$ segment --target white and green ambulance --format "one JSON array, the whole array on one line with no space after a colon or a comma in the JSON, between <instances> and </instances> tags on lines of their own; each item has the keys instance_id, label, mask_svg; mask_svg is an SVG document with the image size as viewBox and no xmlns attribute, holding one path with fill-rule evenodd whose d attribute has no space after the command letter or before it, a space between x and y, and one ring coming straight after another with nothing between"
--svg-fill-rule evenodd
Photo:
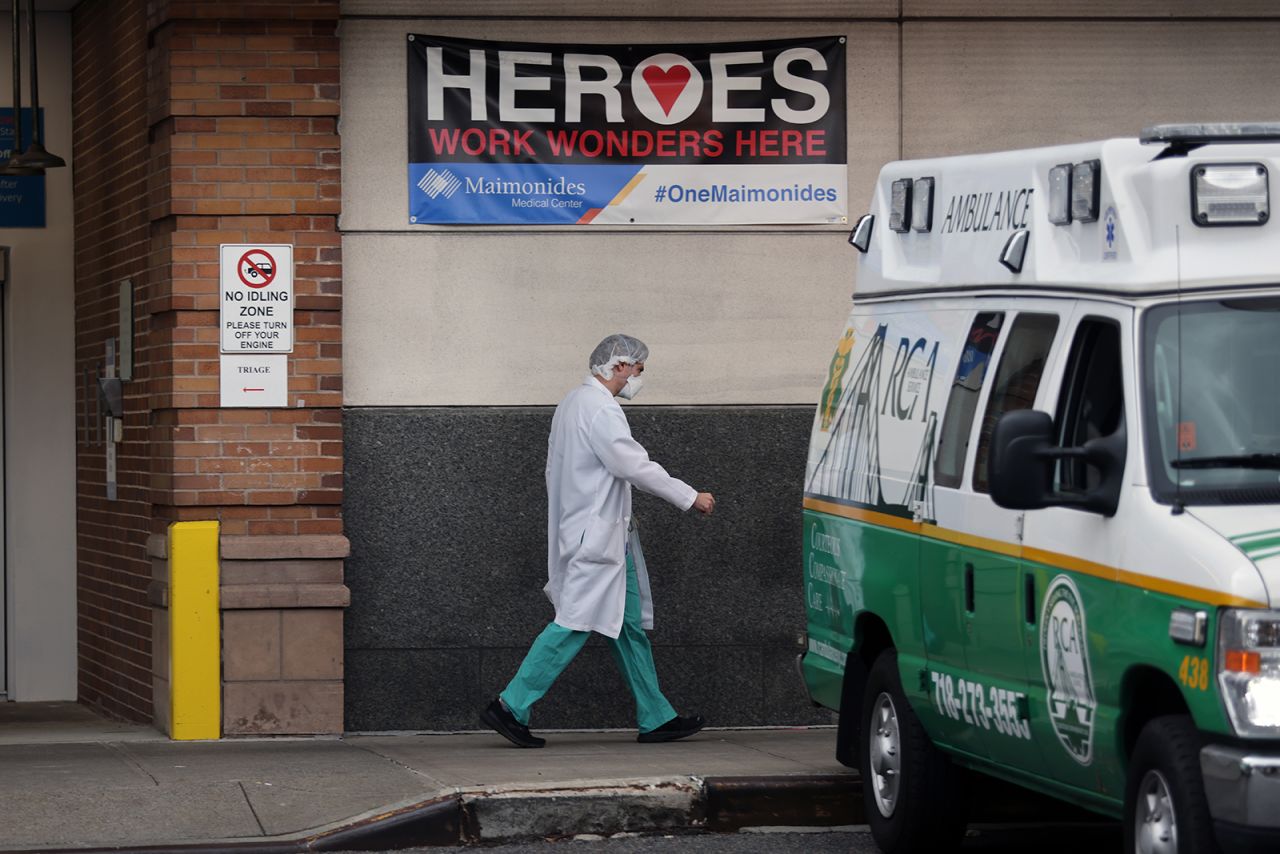
<instances>
[{"instance_id":1,"label":"white and green ambulance","mask_svg":"<svg viewBox=\"0 0 1280 854\"><path fill-rule=\"evenodd\" d=\"M1153 126L1136 139L887 164L879 176L872 209L849 237L859 254L853 307L831 360L812 431L804 493L804 573L808 626L802 672L813 701L840 712L838 758L862 772L868 820L880 847L889 852L950 850L960 842L972 768L1124 820L1126 852L1280 851L1280 223L1270 222L1269 176L1280 171L1280 125Z\"/></svg>"}]
</instances>

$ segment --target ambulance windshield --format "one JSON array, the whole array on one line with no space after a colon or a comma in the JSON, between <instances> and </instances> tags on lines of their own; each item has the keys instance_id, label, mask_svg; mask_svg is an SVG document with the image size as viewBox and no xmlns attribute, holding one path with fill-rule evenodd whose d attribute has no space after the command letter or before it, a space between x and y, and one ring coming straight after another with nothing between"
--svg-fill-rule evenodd
<instances>
[{"instance_id":1,"label":"ambulance windshield","mask_svg":"<svg viewBox=\"0 0 1280 854\"><path fill-rule=\"evenodd\" d=\"M1152 489L1159 501L1192 504L1241 504L1280 503L1280 297L1181 302L1157 307L1147 311L1143 329L1143 392L1147 426L1146 439Z\"/></svg>"}]
</instances>

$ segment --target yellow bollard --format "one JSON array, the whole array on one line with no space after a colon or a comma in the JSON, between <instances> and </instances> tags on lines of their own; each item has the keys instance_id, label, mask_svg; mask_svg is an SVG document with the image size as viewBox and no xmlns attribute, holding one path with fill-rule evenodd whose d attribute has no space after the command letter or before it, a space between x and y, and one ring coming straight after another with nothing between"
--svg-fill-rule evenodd
<instances>
[{"instance_id":1,"label":"yellow bollard","mask_svg":"<svg viewBox=\"0 0 1280 854\"><path fill-rule=\"evenodd\" d=\"M219 524L213 521L172 523L169 528L169 586L171 738L175 740L219 739L221 732L221 678L219 590Z\"/></svg>"}]
</instances>

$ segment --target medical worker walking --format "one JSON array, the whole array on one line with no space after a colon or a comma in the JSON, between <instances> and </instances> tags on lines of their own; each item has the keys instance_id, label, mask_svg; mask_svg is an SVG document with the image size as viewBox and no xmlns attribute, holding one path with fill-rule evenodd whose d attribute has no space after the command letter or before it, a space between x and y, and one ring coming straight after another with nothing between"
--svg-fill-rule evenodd
<instances>
[{"instance_id":1,"label":"medical worker walking","mask_svg":"<svg viewBox=\"0 0 1280 854\"><path fill-rule=\"evenodd\" d=\"M635 698L640 742L665 742L693 735L706 724L701 716L680 717L660 691L646 630L653 627L649 582L632 514L631 485L662 498L681 509L711 514L715 505L714 497L670 476L632 437L625 414L614 396L630 399L640 390L648 348L635 338L619 334L606 337L589 358L590 375L565 397L553 415L546 468L548 500L548 582L544 588L555 609L555 618L536 639L510 684L481 714L482 721L519 747L541 747L546 743L528 729L531 709L578 653L593 630L607 637L615 660Z\"/></svg>"}]
</instances>

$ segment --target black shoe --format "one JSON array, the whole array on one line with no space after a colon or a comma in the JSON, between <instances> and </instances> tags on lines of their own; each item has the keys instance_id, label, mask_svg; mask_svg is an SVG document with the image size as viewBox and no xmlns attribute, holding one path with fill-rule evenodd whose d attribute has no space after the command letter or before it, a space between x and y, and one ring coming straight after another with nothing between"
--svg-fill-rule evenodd
<instances>
[{"instance_id":1,"label":"black shoe","mask_svg":"<svg viewBox=\"0 0 1280 854\"><path fill-rule=\"evenodd\" d=\"M641 733L637 736L637 741L643 743L651 743L673 741L693 735L700 731L706 724L705 718L699 714L686 717L678 716L652 731Z\"/></svg>"},{"instance_id":2,"label":"black shoe","mask_svg":"<svg viewBox=\"0 0 1280 854\"><path fill-rule=\"evenodd\" d=\"M519 723L512 713L503 706L500 700L494 699L480 715L481 721L504 737L513 744L522 748L541 748L546 744L545 739L532 735L528 727Z\"/></svg>"}]
</instances>

